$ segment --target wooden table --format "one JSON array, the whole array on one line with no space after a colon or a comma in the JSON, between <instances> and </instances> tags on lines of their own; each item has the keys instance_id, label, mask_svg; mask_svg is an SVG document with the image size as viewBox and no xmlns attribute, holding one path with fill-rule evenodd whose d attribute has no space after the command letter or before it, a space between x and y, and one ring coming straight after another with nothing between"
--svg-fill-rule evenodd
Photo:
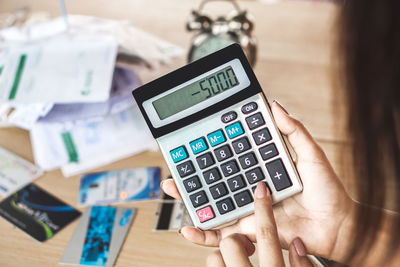
<instances>
[{"instance_id":1,"label":"wooden table","mask_svg":"<svg viewBox=\"0 0 400 267\"><path fill-rule=\"evenodd\" d=\"M340 166L335 160L335 151L344 141L335 132L338 120L334 120L332 106L333 84L331 80L331 47L335 40L334 21L337 10L336 5L325 2L303 1L285 1L272 4L265 4L255 1L241 1L240 5L249 10L255 16L255 35L258 39L258 60L255 69L257 75L270 100L277 99L293 114L302 120L327 153L336 168ZM127 19L137 26L185 48L189 47L191 35L184 30L184 26L191 9L198 6L199 1L177 0L154 0L150 1L138 0L99 0L93 1L67 0L67 11L72 14L83 14L114 19ZM204 266L204 259L211 249L193 245L174 233L155 233L151 231L157 202L124 205L138 208L138 213L116 263L117 266ZM56 266L75 228L77 222L72 223L44 244L37 242L4 220L0 218L0 266ZM72 205L76 205L80 177L64 178L59 170L48 172L36 181L36 183ZM31 161L33 157L28 132L15 128L0 129L0 145ZM160 152L147 152L103 167L95 171L147 166L149 162L162 167L163 178L169 173ZM18 6L29 6L33 12L44 11L56 16L60 15L58 1L40 0L1 0L0 5L0 12L11 12ZM156 73L142 73L142 78L145 82L186 63L183 58L159 69ZM221 11L224 6L218 6L217 11Z\"/></svg>"}]
</instances>

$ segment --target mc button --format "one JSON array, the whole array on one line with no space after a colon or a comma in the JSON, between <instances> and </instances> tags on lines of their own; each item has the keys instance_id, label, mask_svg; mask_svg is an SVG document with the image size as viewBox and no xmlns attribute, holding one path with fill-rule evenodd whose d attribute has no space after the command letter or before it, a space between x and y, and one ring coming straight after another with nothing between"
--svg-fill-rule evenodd
<instances>
[{"instance_id":1,"label":"mc button","mask_svg":"<svg viewBox=\"0 0 400 267\"><path fill-rule=\"evenodd\" d=\"M186 150L184 146L180 146L180 147L174 149L170 151L170 155L174 163L176 163L187 158L188 157L186 151Z\"/></svg>"}]
</instances>

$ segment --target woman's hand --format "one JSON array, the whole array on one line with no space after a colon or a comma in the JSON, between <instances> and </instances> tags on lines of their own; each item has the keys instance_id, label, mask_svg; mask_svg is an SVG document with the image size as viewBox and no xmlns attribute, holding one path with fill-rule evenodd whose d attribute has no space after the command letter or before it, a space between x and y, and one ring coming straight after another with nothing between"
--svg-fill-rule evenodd
<instances>
[{"instance_id":1,"label":"woman's hand","mask_svg":"<svg viewBox=\"0 0 400 267\"><path fill-rule=\"evenodd\" d=\"M255 193L255 209L256 235L259 267L280 267L285 266L276 226L272 209L272 201L269 193L264 183L260 181L257 185ZM222 239L218 250L208 256L207 261L207 266L212 267L252 266L249 258L255 251L255 247L251 241L244 235L238 234L232 234ZM305 248L300 239L296 238L289 250L289 258L292 267L311 267L313 266L307 257Z\"/></svg>"},{"instance_id":2,"label":"woman's hand","mask_svg":"<svg viewBox=\"0 0 400 267\"><path fill-rule=\"evenodd\" d=\"M278 233L282 247L288 248L291 241L296 237L300 237L306 246L309 253L342 262L346 248L345 244L351 223L351 218L355 205L346 192L331 166L325 154L300 122L291 117L276 101L270 106L278 128L287 137L297 156L296 161L296 166L303 183L303 192L274 205L274 213L278 229ZM179 233L188 240L197 244L208 246L218 246L222 239L234 233L245 234L249 240L256 242L255 223L255 218L253 214L239 220L234 224L221 229L215 230L202 231L194 227L183 227ZM174 198L181 199L173 179L164 181L162 185L163 190Z\"/></svg>"}]
</instances>

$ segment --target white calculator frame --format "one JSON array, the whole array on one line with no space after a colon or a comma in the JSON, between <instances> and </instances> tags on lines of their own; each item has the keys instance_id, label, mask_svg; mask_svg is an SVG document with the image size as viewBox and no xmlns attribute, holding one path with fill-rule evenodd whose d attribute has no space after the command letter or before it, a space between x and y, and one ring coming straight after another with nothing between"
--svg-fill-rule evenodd
<instances>
[{"instance_id":1,"label":"white calculator frame","mask_svg":"<svg viewBox=\"0 0 400 267\"><path fill-rule=\"evenodd\" d=\"M266 181L272 193L273 202L276 203L282 200L302 191L302 183L284 140L273 119L268 102L242 50L239 45L234 44L179 69L133 91L134 96L153 135L156 139L187 209L195 226L203 230L207 230L243 217L254 212L254 202L241 207L237 206L234 200L235 209L221 216L215 203L229 196L233 199L234 194L245 190L244 188L236 192L232 193L226 185L226 180L239 174L245 175L246 170L239 167L240 171L234 175L226 177L221 173L222 179L209 185L202 179L202 172L219 166L233 159L238 163L238 157L253 150L258 162L256 166L262 169ZM148 111L152 108L149 104L154 99L161 95L165 95L184 86L187 82L225 65L229 63L239 61L250 82L225 99L215 97L215 104L210 106L203 106L180 112L172 119L166 119L166 123L156 118L155 112ZM239 155L233 152L233 157L221 162L215 160L215 164L204 169L200 169L196 161L196 157L208 152L212 152L217 148L228 144L232 147L231 143L246 135L251 145L251 149ZM273 161L277 158L281 159L292 183L290 187L277 191L266 168L265 163ZM251 134L264 127L268 127L272 140L265 144L274 143L279 154L265 162L262 158L258 150L260 146L256 144ZM224 132L225 127L240 120L245 133L233 139L229 139L226 135L226 141L214 147L210 146L206 135L220 129ZM250 130L246 122L245 118L259 112L263 115L266 125L255 130ZM176 167L180 163L187 161L191 159L196 172L184 178L180 177ZM200 190L204 190L208 199L207 203L198 207L194 208L188 196ZM209 190L210 187L224 181L229 193L219 199L214 200ZM195 155L189 146L190 142L204 136L208 146L207 150ZM188 194L182 181L188 178L195 176L199 177L202 187ZM188 157L180 162L174 163L170 155L170 151L184 144ZM197 216L196 211L210 205L215 217L204 222L200 222ZM258 109L248 114L242 114L241 107L251 102L256 102ZM237 118L229 123L221 122L221 116L232 111L236 112ZM257 184L249 184L245 177L246 190L250 191L253 198L252 188Z\"/></svg>"}]
</instances>

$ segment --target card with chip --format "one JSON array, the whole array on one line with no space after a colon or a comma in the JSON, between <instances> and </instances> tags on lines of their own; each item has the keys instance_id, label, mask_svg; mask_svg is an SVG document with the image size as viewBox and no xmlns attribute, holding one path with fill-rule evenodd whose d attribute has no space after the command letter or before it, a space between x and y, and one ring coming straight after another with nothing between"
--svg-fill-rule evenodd
<instances>
[{"instance_id":1,"label":"card with chip","mask_svg":"<svg viewBox=\"0 0 400 267\"><path fill-rule=\"evenodd\" d=\"M141 168L111 171L87 174L82 176L81 181L78 204L80 206L119 203L143 200L150 200L158 198L160 191L160 168L156 167L152 167L150 168Z\"/></svg>"},{"instance_id":2,"label":"card with chip","mask_svg":"<svg viewBox=\"0 0 400 267\"><path fill-rule=\"evenodd\" d=\"M34 184L29 184L15 193L14 193L5 199L0 203L0 215L5 219L38 241L43 242L49 239L82 214L74 208L50 194Z\"/></svg>"},{"instance_id":3,"label":"card with chip","mask_svg":"<svg viewBox=\"0 0 400 267\"><path fill-rule=\"evenodd\" d=\"M6 197L34 180L43 174L43 172L41 169L30 162L7 150L0 146L0 197Z\"/></svg>"},{"instance_id":4,"label":"card with chip","mask_svg":"<svg viewBox=\"0 0 400 267\"><path fill-rule=\"evenodd\" d=\"M181 201L175 200L164 193L161 198L156 212L154 226L152 231L170 231L175 232L184 226L192 226L193 224L189 214L183 202Z\"/></svg>"},{"instance_id":5,"label":"card with chip","mask_svg":"<svg viewBox=\"0 0 400 267\"><path fill-rule=\"evenodd\" d=\"M131 209L119 207L107 206L92 206L85 210L60 260L60 264L66 264L90 266L113 266L125 239L136 213L136 209Z\"/></svg>"}]
</instances>

